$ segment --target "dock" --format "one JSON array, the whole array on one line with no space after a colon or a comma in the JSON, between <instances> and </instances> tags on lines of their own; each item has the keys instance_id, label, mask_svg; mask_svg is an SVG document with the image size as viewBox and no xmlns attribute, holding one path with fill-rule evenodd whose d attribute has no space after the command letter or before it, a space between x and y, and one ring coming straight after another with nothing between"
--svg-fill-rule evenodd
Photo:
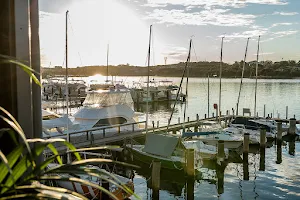
<instances>
[{"instance_id":1,"label":"dock","mask_svg":"<svg viewBox=\"0 0 300 200\"><path fill-rule=\"evenodd\" d=\"M127 123L119 125L109 126L81 131L71 132L69 134L69 138L67 138L67 135L61 136L58 138L63 138L69 141L77 148L97 146L110 144L118 142L122 142L126 140L140 137L144 137L147 131L150 133L160 133L162 132L172 134L176 134L176 132L185 129L196 131L198 130L199 125L204 125L206 121L216 121L216 117L212 118L199 119L198 115L196 115L196 119L194 120L180 123L172 124L168 126L164 126L158 127L154 125L153 121L151 129L148 125L148 129L146 132L146 121L131 123ZM234 116L222 116L218 118L218 121L226 121ZM66 152L66 146L62 145L56 146L58 151L62 152ZM129 131L121 131L122 126L132 126L132 129ZM112 130L117 130L114 133L110 132ZM49 137L44 137L43 139L51 138ZM136 129L137 125L140 128ZM110 136L107 135L110 134Z\"/></svg>"}]
</instances>

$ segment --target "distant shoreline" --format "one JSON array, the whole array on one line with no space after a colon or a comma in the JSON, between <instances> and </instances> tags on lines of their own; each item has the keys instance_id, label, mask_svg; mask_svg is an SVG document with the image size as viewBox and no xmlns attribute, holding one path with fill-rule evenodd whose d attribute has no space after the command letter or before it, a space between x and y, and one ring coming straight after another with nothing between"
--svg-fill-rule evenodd
<instances>
[{"instance_id":1,"label":"distant shoreline","mask_svg":"<svg viewBox=\"0 0 300 200\"><path fill-rule=\"evenodd\" d=\"M300 79L300 61L292 66L290 66L288 61L283 61L281 62L263 64L259 64L258 69L258 79ZM214 75L219 75L220 66L219 62L196 62L194 63L189 63L189 77L198 77L205 78L209 75L211 78ZM169 77L181 77L184 69L185 63L180 63L176 64L168 65L150 66L150 76ZM147 67L124 65L120 65L116 66L109 66L109 76L147 76ZM69 68L68 72L70 76L84 77L91 76L96 74L100 74L105 76L107 68L106 66L83 66L85 67ZM242 69L241 64L237 63L231 64L223 63L222 78L241 78ZM65 76L65 69L61 67L56 67L54 68L42 68L42 76L46 78L50 76ZM255 78L255 64L247 63L244 73L244 78Z\"/></svg>"}]
</instances>

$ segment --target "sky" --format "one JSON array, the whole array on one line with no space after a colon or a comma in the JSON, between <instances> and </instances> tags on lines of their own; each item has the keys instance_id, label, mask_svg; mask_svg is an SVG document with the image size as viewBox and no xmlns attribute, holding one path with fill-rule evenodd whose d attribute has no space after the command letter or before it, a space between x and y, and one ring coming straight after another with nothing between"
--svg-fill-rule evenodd
<instances>
[{"instance_id":1,"label":"sky","mask_svg":"<svg viewBox=\"0 0 300 200\"><path fill-rule=\"evenodd\" d=\"M256 58L258 36L261 36L259 61L270 60L276 61L285 60L300 60L300 0L62 0L39 0L40 12L40 40L42 64L44 67L65 66L66 11L69 10L68 23L68 59L69 67L74 67L92 65L106 65L107 59L107 50L109 49L108 63L112 65L127 64L133 65L146 66L147 54L149 43L149 28L152 24L151 59L150 65L169 64L183 62L187 59L190 38L194 42L191 51L191 61L220 61L221 39L224 35L223 61L230 63L242 60L245 53L247 38L250 37L247 55L247 61L255 60Z\"/></svg>"}]
</instances>

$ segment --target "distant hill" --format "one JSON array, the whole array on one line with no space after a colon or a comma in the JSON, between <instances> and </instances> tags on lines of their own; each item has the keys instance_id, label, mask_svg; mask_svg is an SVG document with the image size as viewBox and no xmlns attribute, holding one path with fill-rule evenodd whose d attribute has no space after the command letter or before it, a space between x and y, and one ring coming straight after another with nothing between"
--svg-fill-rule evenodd
<instances>
[{"instance_id":1,"label":"distant hill","mask_svg":"<svg viewBox=\"0 0 300 200\"><path fill-rule=\"evenodd\" d=\"M258 69L258 74L260 78L293 78L300 77L300 63L293 60L286 61L276 62L268 61L260 62ZM192 62L188 64L189 66L189 77L204 77L216 75L219 75L220 66L220 62ZM179 64L164 65L150 66L150 75L153 76L180 77L182 75L185 63L177 63ZM147 76L147 67L124 65L119 65L117 66L109 66L109 76ZM90 76L98 74L106 75L106 66L83 66L85 67L69 68L68 72L70 76ZM231 64L223 63L222 77L227 78L239 78L241 75L243 63L242 61ZM43 68L42 73L43 77L65 75L65 69L58 66L54 68ZM255 61L251 61L246 63L244 75L245 78L251 78L255 77L255 71L256 65Z\"/></svg>"}]
</instances>

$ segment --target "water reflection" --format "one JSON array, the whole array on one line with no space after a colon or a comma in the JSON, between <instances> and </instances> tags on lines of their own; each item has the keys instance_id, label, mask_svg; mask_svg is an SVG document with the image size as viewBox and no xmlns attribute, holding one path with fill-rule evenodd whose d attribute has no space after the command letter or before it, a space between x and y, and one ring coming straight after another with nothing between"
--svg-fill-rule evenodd
<instances>
[{"instance_id":1,"label":"water reflection","mask_svg":"<svg viewBox=\"0 0 300 200\"><path fill-rule=\"evenodd\" d=\"M290 141L288 146L289 150L289 155L295 156L295 141Z\"/></svg>"}]
</instances>

